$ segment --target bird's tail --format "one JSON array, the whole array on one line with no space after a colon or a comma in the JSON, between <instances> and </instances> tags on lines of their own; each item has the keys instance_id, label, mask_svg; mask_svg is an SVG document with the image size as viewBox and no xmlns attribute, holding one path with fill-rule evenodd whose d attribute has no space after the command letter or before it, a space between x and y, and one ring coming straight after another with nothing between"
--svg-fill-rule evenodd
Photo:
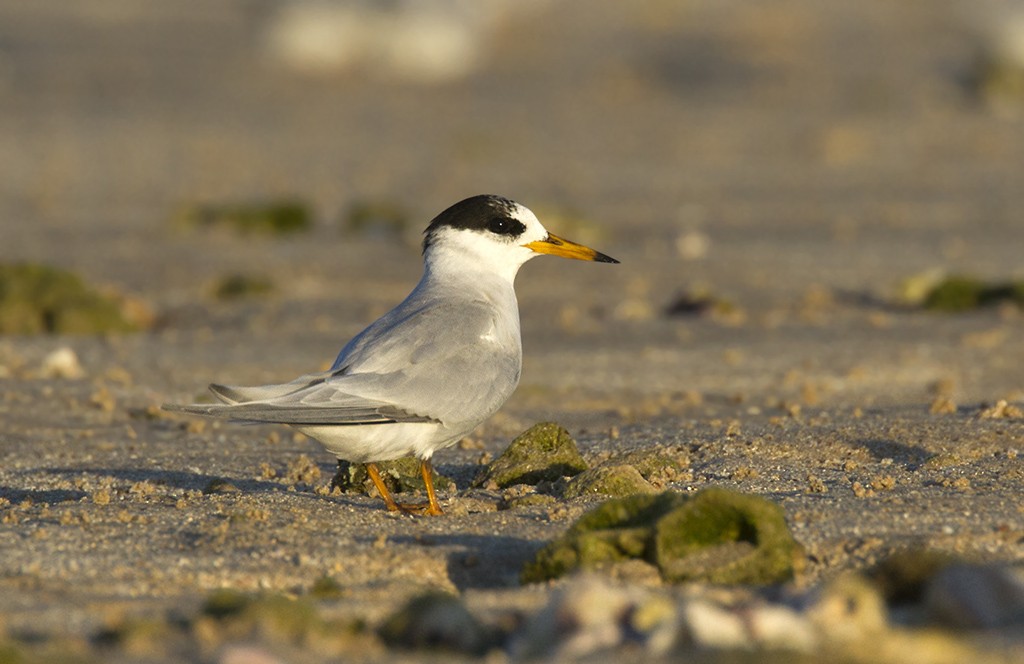
<instances>
[{"instance_id":1,"label":"bird's tail","mask_svg":"<svg viewBox=\"0 0 1024 664\"><path fill-rule=\"evenodd\" d=\"M160 407L165 411L207 416L215 416L225 415L230 406L260 398L257 394L248 394L264 388L254 388L238 387L215 384L210 384L207 389L222 403L210 404L164 404Z\"/></svg>"},{"instance_id":2,"label":"bird's tail","mask_svg":"<svg viewBox=\"0 0 1024 664\"><path fill-rule=\"evenodd\" d=\"M161 408L167 411L214 417L221 416L231 417L231 406L256 401L262 401L279 397L286 395L309 384L309 380L317 376L303 376L290 383L255 386L231 386L216 384L210 384L207 389L222 403L210 404L163 404Z\"/></svg>"}]
</instances>

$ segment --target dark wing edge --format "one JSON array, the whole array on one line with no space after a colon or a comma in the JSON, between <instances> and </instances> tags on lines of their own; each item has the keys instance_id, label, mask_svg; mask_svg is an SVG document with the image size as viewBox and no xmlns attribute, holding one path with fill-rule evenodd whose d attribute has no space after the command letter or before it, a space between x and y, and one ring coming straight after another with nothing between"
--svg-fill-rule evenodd
<instances>
[{"instance_id":1,"label":"dark wing edge","mask_svg":"<svg viewBox=\"0 0 1024 664\"><path fill-rule=\"evenodd\" d=\"M161 407L166 411L211 417L222 417L234 422L247 423L270 423L309 426L346 426L397 423L421 423L438 422L433 418L409 413L390 406L353 408L349 407L301 407L289 406L285 407L256 402L250 402L233 405L223 404L193 404L187 405L165 404Z\"/></svg>"}]
</instances>

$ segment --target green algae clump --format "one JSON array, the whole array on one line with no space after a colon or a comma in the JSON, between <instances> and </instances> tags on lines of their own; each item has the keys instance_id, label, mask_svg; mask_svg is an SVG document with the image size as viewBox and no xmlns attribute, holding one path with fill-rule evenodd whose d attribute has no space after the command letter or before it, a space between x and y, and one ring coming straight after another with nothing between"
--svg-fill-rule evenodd
<instances>
[{"instance_id":1,"label":"green algae clump","mask_svg":"<svg viewBox=\"0 0 1024 664\"><path fill-rule=\"evenodd\" d=\"M1010 282L986 282L972 277L953 275L936 284L925 296L922 305L926 310L949 312L960 312L998 304L1005 302L1012 302L1024 308L1024 281Z\"/></svg>"},{"instance_id":2,"label":"green algae clump","mask_svg":"<svg viewBox=\"0 0 1024 664\"><path fill-rule=\"evenodd\" d=\"M26 264L0 265L0 334L98 334L137 331L142 325L127 316L122 301L87 285L76 274L44 265Z\"/></svg>"},{"instance_id":3,"label":"green algae clump","mask_svg":"<svg viewBox=\"0 0 1024 664\"><path fill-rule=\"evenodd\" d=\"M381 626L377 633L388 646L409 650L426 650L469 653L481 656L500 643L499 634L478 621L459 598L443 592L433 591L413 598L402 608L388 618Z\"/></svg>"},{"instance_id":4,"label":"green algae clump","mask_svg":"<svg viewBox=\"0 0 1024 664\"><path fill-rule=\"evenodd\" d=\"M761 497L711 486L692 496L677 493L641 494L607 501L584 515L560 538L548 544L523 569L521 580L526 583L548 580L582 568L590 568L640 558L656 566L665 582L700 581L723 584L772 584L792 579L801 548L788 531L781 507Z\"/></svg>"},{"instance_id":5,"label":"green algae clump","mask_svg":"<svg viewBox=\"0 0 1024 664\"><path fill-rule=\"evenodd\" d=\"M313 214L307 205L301 201L290 199L272 201L262 202L211 204L194 204L183 207L175 216L174 223L179 228L188 229L225 228L243 234L284 235L311 230L313 223Z\"/></svg>"},{"instance_id":6,"label":"green algae clump","mask_svg":"<svg viewBox=\"0 0 1024 664\"><path fill-rule=\"evenodd\" d=\"M299 645L311 645L335 638L344 638L344 629L339 625L322 617L313 601L307 597L293 598L280 594L267 592L253 595L230 589L220 589L212 592L204 602L199 620L213 621L213 625L207 630L213 638L230 641L257 635L272 641L283 642Z\"/></svg>"},{"instance_id":7,"label":"green algae clump","mask_svg":"<svg viewBox=\"0 0 1024 664\"><path fill-rule=\"evenodd\" d=\"M635 558L651 561L652 525L660 518L686 501L688 496L671 492L654 494L638 494L627 497L608 500L581 516L562 537L548 544L524 567L520 580L525 583L539 582L560 577L581 568L591 568Z\"/></svg>"},{"instance_id":8,"label":"green algae clump","mask_svg":"<svg viewBox=\"0 0 1024 664\"><path fill-rule=\"evenodd\" d=\"M422 476L419 459L412 457L406 457L395 460L376 463L386 487L393 493L400 493L422 491L426 489ZM373 485L363 464L355 464L339 459L338 468L331 482L331 489L336 488L344 493L369 493ZM438 491L446 491L455 488L455 483L449 478L436 472L433 473L433 484Z\"/></svg>"},{"instance_id":9,"label":"green algae clump","mask_svg":"<svg viewBox=\"0 0 1024 664\"><path fill-rule=\"evenodd\" d=\"M266 277L241 274L229 274L218 280L213 287L213 294L216 299L223 300L238 300L243 298L263 296L272 293L274 289L273 282Z\"/></svg>"},{"instance_id":10,"label":"green algae clump","mask_svg":"<svg viewBox=\"0 0 1024 664\"><path fill-rule=\"evenodd\" d=\"M482 486L493 481L500 489L519 484L536 484L542 481L556 481L565 476L575 476L588 468L570 434L558 424L547 422L537 424L520 434L498 458L493 461L473 485Z\"/></svg>"},{"instance_id":11,"label":"green algae clump","mask_svg":"<svg viewBox=\"0 0 1024 664\"><path fill-rule=\"evenodd\" d=\"M721 584L767 584L785 581L793 577L795 560L800 548L789 532L782 509L777 505L761 497L712 486L698 493L688 502L661 518L655 526L654 543L655 561L665 579L672 582L695 580Z\"/></svg>"}]
</instances>

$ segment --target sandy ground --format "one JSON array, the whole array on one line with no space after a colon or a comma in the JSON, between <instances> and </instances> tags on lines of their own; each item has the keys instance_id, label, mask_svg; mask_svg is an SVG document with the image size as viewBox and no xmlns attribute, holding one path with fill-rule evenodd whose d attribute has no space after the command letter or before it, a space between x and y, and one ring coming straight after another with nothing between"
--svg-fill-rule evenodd
<instances>
[{"instance_id":1,"label":"sandy ground","mask_svg":"<svg viewBox=\"0 0 1024 664\"><path fill-rule=\"evenodd\" d=\"M340 582L346 599L336 610L373 624L405 598L430 587L457 591L475 605L544 603L545 589L515 590L520 565L594 501L496 512L500 495L477 490L446 496L444 519L389 516L374 497L322 495L334 463L315 443L271 427L237 427L153 415L160 402L193 400L209 381L243 384L285 380L324 367L348 338L403 297L419 277L418 233L434 213L468 194L499 192L534 208L552 231L585 241L623 261L618 267L542 259L525 266L518 280L525 353L523 380L515 397L464 446L438 454L436 465L464 490L485 453L497 455L514 435L537 421L556 420L572 430L586 456L661 443L689 451L692 476L672 488L687 491L718 483L780 501L808 556L803 585L865 566L902 546L923 545L991 561L1024 561L1024 419L980 417L997 400L1024 401L1024 316L1012 307L945 316L895 307L890 300L901 279L928 270L962 271L986 278L1021 277L1024 135L1019 120L993 113L967 84L979 42L969 5L789 0L768 5L693 1L682 3L536 3L491 29L477 69L461 80L420 85L363 70L299 75L268 56L262 38L274 12L267 2L175 3L146 9L133 3L0 2L0 260L55 264L142 298L158 316L151 332L107 338L0 338L0 616L9 633L86 639L114 615L189 612L216 587L303 593L325 575ZM313 232L282 239L174 231L169 221L181 205L198 201L250 201L295 195L317 210ZM393 202L415 219L407 233L345 236L337 228L346 206L361 200ZM224 304L208 294L215 279L234 272L270 276L275 293ZM680 294L697 289L733 303L719 316L666 316L664 311ZM38 370L47 354L67 345L86 370L83 379L45 378ZM229 481L238 492L202 493L215 478ZM956 408L930 413L936 397L948 397Z\"/></svg>"}]
</instances>

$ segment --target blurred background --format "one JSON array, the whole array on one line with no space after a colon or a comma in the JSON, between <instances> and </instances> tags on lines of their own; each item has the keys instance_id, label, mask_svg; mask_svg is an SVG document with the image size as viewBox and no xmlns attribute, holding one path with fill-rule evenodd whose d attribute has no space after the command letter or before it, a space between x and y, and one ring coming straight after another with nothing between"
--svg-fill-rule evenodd
<instances>
[{"instance_id":1,"label":"blurred background","mask_svg":"<svg viewBox=\"0 0 1024 664\"><path fill-rule=\"evenodd\" d=\"M754 322L756 334L850 304L865 305L840 324L872 333L888 328L886 306L913 275L965 272L987 279L1019 278L1024 194L1024 16L1019 2L781 0L765 4L729 0L328 2L324 0L185 0L159 3L136 0L0 1L0 261L55 265L142 299L157 331L312 335L299 360L269 358L272 373L333 354L343 339L402 297L419 274L418 235L432 216L460 198L483 192L507 195L535 209L549 228L624 260L621 271L537 261L521 279L527 338L540 339L553 320L584 344L590 333L646 348L677 345L695 334L667 318L710 310L719 317L709 336ZM300 219L301 233L234 232L229 226L264 221L282 207ZM272 305L220 306L217 292L269 291ZM206 361L232 357L212 343ZM267 377L254 368L238 381Z\"/></svg>"}]
</instances>

